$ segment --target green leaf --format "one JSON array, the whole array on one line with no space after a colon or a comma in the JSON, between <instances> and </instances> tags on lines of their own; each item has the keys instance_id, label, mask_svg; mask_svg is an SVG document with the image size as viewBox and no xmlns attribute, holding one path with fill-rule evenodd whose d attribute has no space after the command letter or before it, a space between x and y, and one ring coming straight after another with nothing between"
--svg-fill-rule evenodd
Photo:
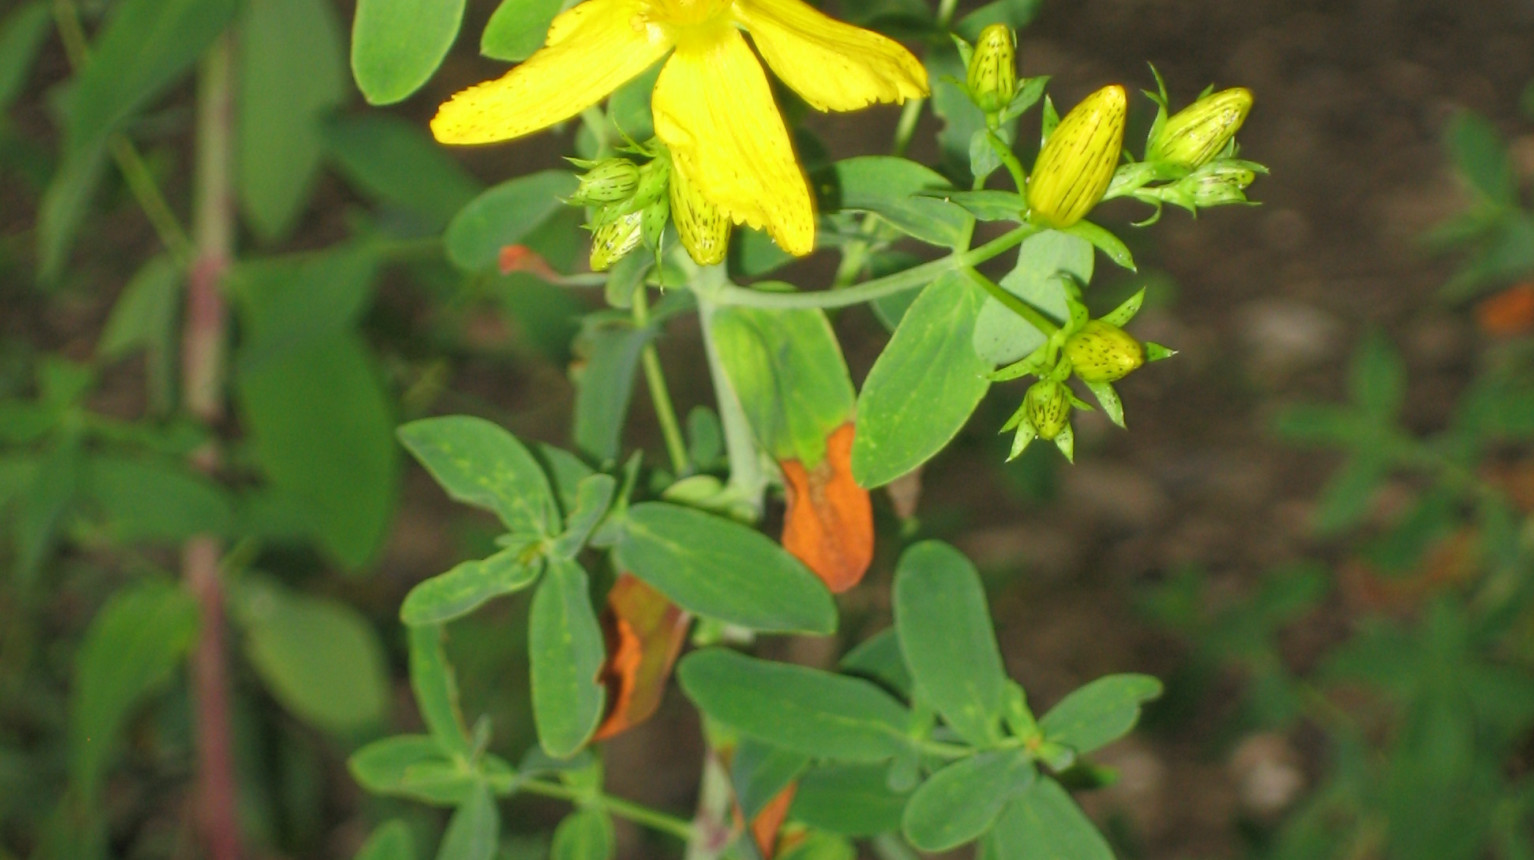
<instances>
[{"instance_id":1,"label":"green leaf","mask_svg":"<svg viewBox=\"0 0 1534 860\"><path fill-rule=\"evenodd\" d=\"M373 627L354 609L344 603L285 591L269 583L249 582L242 587L236 612L244 628L247 659L275 698L297 716L324 728L339 732L355 731L382 721L387 703L389 683L382 645Z\"/></svg>"},{"instance_id":2,"label":"green leaf","mask_svg":"<svg viewBox=\"0 0 1534 860\"><path fill-rule=\"evenodd\" d=\"M741 403L758 443L777 460L797 459L809 470L824 460L828 436L851 419L856 397L837 338L824 312L818 309L773 310L726 306L715 313L711 323L719 357Z\"/></svg>"},{"instance_id":3,"label":"green leaf","mask_svg":"<svg viewBox=\"0 0 1534 860\"><path fill-rule=\"evenodd\" d=\"M148 581L120 589L99 611L86 631L76 658L73 696L70 703L69 762L71 780L85 798L94 798L103 773L117 750L120 733L131 710L147 696L168 686L176 669L193 644L200 620L195 598L174 584L160 581Z\"/></svg>"},{"instance_id":4,"label":"green leaf","mask_svg":"<svg viewBox=\"0 0 1534 860\"><path fill-rule=\"evenodd\" d=\"M256 234L267 243L286 237L307 203L323 157L321 118L343 102L347 84L341 34L332 5L322 0L248 0L240 25L236 98L238 130L237 186L242 210Z\"/></svg>"},{"instance_id":5,"label":"green leaf","mask_svg":"<svg viewBox=\"0 0 1534 860\"><path fill-rule=\"evenodd\" d=\"M370 104L383 105L401 101L421 87L438 68L457 36L466 0L358 0L352 31L351 68L359 89Z\"/></svg>"},{"instance_id":6,"label":"green leaf","mask_svg":"<svg viewBox=\"0 0 1534 860\"><path fill-rule=\"evenodd\" d=\"M1092 222L1081 220L1065 230L1066 233L1087 241L1098 250L1105 254L1115 264L1132 272L1137 270L1127 245L1112 232Z\"/></svg>"},{"instance_id":7,"label":"green leaf","mask_svg":"<svg viewBox=\"0 0 1534 860\"><path fill-rule=\"evenodd\" d=\"M481 189L481 185L440 146L433 142L422 127L393 116L374 113L328 121L322 130L327 152L347 181L372 200L392 208L414 213L423 220L418 226L423 233L438 233Z\"/></svg>"},{"instance_id":8,"label":"green leaf","mask_svg":"<svg viewBox=\"0 0 1534 860\"><path fill-rule=\"evenodd\" d=\"M526 448L511 434L485 419L466 416L451 416L414 421L399 428L398 434L405 447L422 463L453 500L494 512L512 533L551 536L557 533L560 519L546 476Z\"/></svg>"},{"instance_id":9,"label":"green leaf","mask_svg":"<svg viewBox=\"0 0 1534 860\"><path fill-rule=\"evenodd\" d=\"M786 841L773 860L857 860L859 853L852 842L840 836L828 833L812 831L804 834L790 845Z\"/></svg>"},{"instance_id":10,"label":"green leaf","mask_svg":"<svg viewBox=\"0 0 1534 860\"><path fill-rule=\"evenodd\" d=\"M114 539L127 543L142 541L177 543L197 534L223 535L229 532L233 518L232 507L226 494L217 484L178 461L103 454L92 457L86 462L85 491L104 516L105 526Z\"/></svg>"},{"instance_id":11,"label":"green leaf","mask_svg":"<svg viewBox=\"0 0 1534 860\"><path fill-rule=\"evenodd\" d=\"M312 524L314 537L329 554L347 568L361 568L373 557L388 530L398 489L398 454L390 434L393 426L389 399L363 339L352 331L314 340L281 355L266 353L258 365L244 368L235 378L236 397L257 460L274 486L301 503Z\"/></svg>"},{"instance_id":12,"label":"green leaf","mask_svg":"<svg viewBox=\"0 0 1534 860\"><path fill-rule=\"evenodd\" d=\"M817 828L853 837L866 837L897 830L910 793L893 791L889 785L889 768L886 764L838 765L813 768L800 777L789 817Z\"/></svg>"},{"instance_id":13,"label":"green leaf","mask_svg":"<svg viewBox=\"0 0 1534 860\"><path fill-rule=\"evenodd\" d=\"M533 598L529 626L529 650L533 711L540 743L545 752L553 758L566 758L577 753L593 733L602 715L606 692L597 677L605 657L604 639L588 594L588 576L580 566L568 560L553 560Z\"/></svg>"},{"instance_id":14,"label":"green leaf","mask_svg":"<svg viewBox=\"0 0 1534 860\"><path fill-rule=\"evenodd\" d=\"M408 797L425 803L444 806L461 804L481 778L465 761L449 759L435 738L419 735L401 735L376 741L360 749L349 758L348 767L355 780L364 788L373 793Z\"/></svg>"},{"instance_id":15,"label":"green leaf","mask_svg":"<svg viewBox=\"0 0 1534 860\"><path fill-rule=\"evenodd\" d=\"M941 174L907 159L890 156L863 156L840 161L835 164L832 191L837 195L825 205L828 210L835 209L873 212L904 233L933 245L955 248L968 238L972 217L962 209L938 198L919 193L950 188L949 183Z\"/></svg>"},{"instance_id":16,"label":"green leaf","mask_svg":"<svg viewBox=\"0 0 1534 860\"><path fill-rule=\"evenodd\" d=\"M599 463L612 463L618 458L621 437L633 391L635 376L643 349L653 335L650 330L636 328L626 319L607 318L593 315L585 321L573 348L583 360L571 368L571 376L576 388L573 428L573 442L578 449Z\"/></svg>"},{"instance_id":17,"label":"green leaf","mask_svg":"<svg viewBox=\"0 0 1534 860\"><path fill-rule=\"evenodd\" d=\"M589 808L577 810L562 820L556 829L550 851L550 860L610 860L616 853L616 838L611 817L604 810Z\"/></svg>"},{"instance_id":18,"label":"green leaf","mask_svg":"<svg viewBox=\"0 0 1534 860\"><path fill-rule=\"evenodd\" d=\"M450 819L437 855L437 860L493 860L499 847L499 817L494 798L488 786L481 782L474 786Z\"/></svg>"},{"instance_id":19,"label":"green leaf","mask_svg":"<svg viewBox=\"0 0 1534 860\"><path fill-rule=\"evenodd\" d=\"M294 351L351 329L370 303L380 261L368 246L337 245L317 254L292 255L239 262L230 272L224 287L237 303L244 328L237 371L246 371L269 360L281 358Z\"/></svg>"},{"instance_id":20,"label":"green leaf","mask_svg":"<svg viewBox=\"0 0 1534 860\"><path fill-rule=\"evenodd\" d=\"M562 7L560 0L503 0L492 15L481 36L480 53L489 58L511 62L522 62L542 46L550 24Z\"/></svg>"},{"instance_id":21,"label":"green leaf","mask_svg":"<svg viewBox=\"0 0 1534 860\"><path fill-rule=\"evenodd\" d=\"M44 0L29 0L14 7L0 22L0 112L7 110L21 92L29 76L38 52L51 30L48 7Z\"/></svg>"},{"instance_id":22,"label":"green leaf","mask_svg":"<svg viewBox=\"0 0 1534 860\"><path fill-rule=\"evenodd\" d=\"M471 741L463 721L454 671L447 659L443 641L444 631L439 625L412 627L409 632L410 656L410 680L415 699L423 720L442 750L467 760L472 756Z\"/></svg>"},{"instance_id":23,"label":"green leaf","mask_svg":"<svg viewBox=\"0 0 1534 860\"><path fill-rule=\"evenodd\" d=\"M481 273L497 270L501 248L519 243L565 205L561 198L574 193L578 182L572 172L561 170L547 170L519 177L495 186L478 195L453 217L447 228L444 238L448 258L457 267L467 272Z\"/></svg>"},{"instance_id":24,"label":"green leaf","mask_svg":"<svg viewBox=\"0 0 1534 860\"><path fill-rule=\"evenodd\" d=\"M1483 116L1463 110L1452 118L1446 131L1446 142L1451 158L1473 188L1492 202L1509 204L1515 201L1517 191L1513 170L1508 158L1506 147L1494 125Z\"/></svg>"},{"instance_id":25,"label":"green leaf","mask_svg":"<svg viewBox=\"0 0 1534 860\"><path fill-rule=\"evenodd\" d=\"M1382 424L1392 421L1399 413L1405 397L1407 380L1406 371L1400 356L1383 333L1378 330L1372 330L1366 334L1351 363L1349 381L1352 398L1365 415Z\"/></svg>"},{"instance_id":26,"label":"green leaf","mask_svg":"<svg viewBox=\"0 0 1534 860\"><path fill-rule=\"evenodd\" d=\"M857 402L858 430L853 442L852 471L859 485L869 488L881 486L911 471L942 450L961 429L988 388L990 366L976 355L973 343L976 320L986 296L964 278L951 272L924 289L902 318L894 334L867 376Z\"/></svg>"},{"instance_id":27,"label":"green leaf","mask_svg":"<svg viewBox=\"0 0 1534 860\"><path fill-rule=\"evenodd\" d=\"M113 5L111 16L95 38L89 63L77 74L68 100L66 138L69 153L99 149L124 120L163 92L182 76L230 23L237 7L235 0L124 0Z\"/></svg>"},{"instance_id":28,"label":"green leaf","mask_svg":"<svg viewBox=\"0 0 1534 860\"><path fill-rule=\"evenodd\" d=\"M1012 221L1020 223L1027 208L1026 199L1014 191L992 190L978 190L976 191L962 191L940 192L943 198L963 208L980 220L989 221Z\"/></svg>"},{"instance_id":29,"label":"green leaf","mask_svg":"<svg viewBox=\"0 0 1534 860\"><path fill-rule=\"evenodd\" d=\"M1335 534L1358 523L1368 512L1376 491L1389 474L1391 464L1383 451L1376 448L1359 450L1331 477L1322 491L1313 515L1313 527L1322 534Z\"/></svg>"},{"instance_id":30,"label":"green leaf","mask_svg":"<svg viewBox=\"0 0 1534 860\"><path fill-rule=\"evenodd\" d=\"M983 747L998 740L1007 678L994 634L981 580L972 563L953 547L935 540L913 545L902 554L895 575L893 606L901 651L915 681L918 697L938 711L949 726L970 743Z\"/></svg>"},{"instance_id":31,"label":"green leaf","mask_svg":"<svg viewBox=\"0 0 1534 860\"><path fill-rule=\"evenodd\" d=\"M845 654L839 663L841 671L851 674L862 675L878 682L904 697L909 698L913 687L913 682L901 651L898 636L894 627L889 627L860 643Z\"/></svg>"},{"instance_id":32,"label":"green leaf","mask_svg":"<svg viewBox=\"0 0 1534 860\"><path fill-rule=\"evenodd\" d=\"M1072 692L1052 708L1038 723L1045 740L1070 747L1080 756L1102 747L1127 734L1139 719L1142 703L1159 697L1163 690L1161 682L1154 677L1138 674L1121 674L1102 677Z\"/></svg>"},{"instance_id":33,"label":"green leaf","mask_svg":"<svg viewBox=\"0 0 1534 860\"><path fill-rule=\"evenodd\" d=\"M1093 247L1087 240L1049 229L1030 237L1020 245L1018 263L998 284L1058 321L1069 319L1065 292L1059 276L1061 272L1069 273L1082 283L1089 283L1093 272ZM1044 335L1014 312L987 296L974 327L974 350L991 365L1009 364L1025 357L1045 341Z\"/></svg>"},{"instance_id":34,"label":"green leaf","mask_svg":"<svg viewBox=\"0 0 1534 860\"><path fill-rule=\"evenodd\" d=\"M566 519L566 529L555 541L550 551L555 557L573 558L587 543L598 524L608 511L617 488L617 480L608 474L595 474L583 479L577 487L575 503Z\"/></svg>"},{"instance_id":35,"label":"green leaf","mask_svg":"<svg viewBox=\"0 0 1534 860\"><path fill-rule=\"evenodd\" d=\"M522 543L496 553L485 559L460 562L447 572L419 583L408 593L400 608L400 620L408 626L433 625L443 623L468 614L490 599L518 591L531 585L543 569L539 557L527 558L528 548Z\"/></svg>"},{"instance_id":36,"label":"green leaf","mask_svg":"<svg viewBox=\"0 0 1534 860\"><path fill-rule=\"evenodd\" d=\"M107 163L105 147L95 148L67 154L55 172L39 204L37 227L39 280L46 284L56 281L65 264L77 230L88 209Z\"/></svg>"},{"instance_id":37,"label":"green leaf","mask_svg":"<svg viewBox=\"0 0 1534 860\"><path fill-rule=\"evenodd\" d=\"M898 755L910 746L905 731L911 716L899 703L870 682L799 666L759 660L717 647L692 653L681 661L677 674L685 693L710 717L769 744L811 756L849 762L878 762Z\"/></svg>"},{"instance_id":38,"label":"green leaf","mask_svg":"<svg viewBox=\"0 0 1534 860\"><path fill-rule=\"evenodd\" d=\"M751 820L798 777L809 763L809 758L801 753L776 747L746 736L740 740L730 763L730 778L742 816L747 820Z\"/></svg>"},{"instance_id":39,"label":"green leaf","mask_svg":"<svg viewBox=\"0 0 1534 860\"><path fill-rule=\"evenodd\" d=\"M354 857L353 860L415 860L416 854L408 825L403 820L395 819L387 822L374 830L371 836Z\"/></svg>"},{"instance_id":40,"label":"green leaf","mask_svg":"<svg viewBox=\"0 0 1534 860\"><path fill-rule=\"evenodd\" d=\"M1370 431L1370 426L1355 409L1326 404L1295 404L1279 411L1273 423L1274 432L1284 440L1293 444L1311 446L1348 447L1347 443L1357 440Z\"/></svg>"},{"instance_id":41,"label":"green leaf","mask_svg":"<svg viewBox=\"0 0 1534 860\"><path fill-rule=\"evenodd\" d=\"M800 562L762 534L735 521L698 510L660 502L650 502L632 506L623 522L614 555L619 566L649 583L684 609L696 614L761 631L829 634L836 628L836 609L825 586Z\"/></svg>"},{"instance_id":42,"label":"green leaf","mask_svg":"<svg viewBox=\"0 0 1534 860\"><path fill-rule=\"evenodd\" d=\"M944 767L921 784L911 796L902 816L902 832L913 845L925 851L945 851L977 838L992 826L1010 799L1036 781L1036 770L1025 752L1019 748L979 753Z\"/></svg>"},{"instance_id":43,"label":"green leaf","mask_svg":"<svg viewBox=\"0 0 1534 860\"><path fill-rule=\"evenodd\" d=\"M26 492L21 495L19 514L12 519L16 537L15 575L21 583L31 583L54 547L60 531L67 521L81 484L82 454L78 437L57 444L43 456L31 472L31 479Z\"/></svg>"},{"instance_id":44,"label":"green leaf","mask_svg":"<svg viewBox=\"0 0 1534 860\"><path fill-rule=\"evenodd\" d=\"M176 332L182 281L182 269L165 253L152 258L139 269L119 295L97 343L96 353L103 361L115 361L141 348L148 353L147 374L155 403L169 404L171 400L173 360L179 348Z\"/></svg>"},{"instance_id":45,"label":"green leaf","mask_svg":"<svg viewBox=\"0 0 1534 860\"><path fill-rule=\"evenodd\" d=\"M1106 841L1062 787L1052 779L1042 778L1036 780L1031 788L1007 805L982 847L982 860L1113 860L1114 856Z\"/></svg>"}]
</instances>

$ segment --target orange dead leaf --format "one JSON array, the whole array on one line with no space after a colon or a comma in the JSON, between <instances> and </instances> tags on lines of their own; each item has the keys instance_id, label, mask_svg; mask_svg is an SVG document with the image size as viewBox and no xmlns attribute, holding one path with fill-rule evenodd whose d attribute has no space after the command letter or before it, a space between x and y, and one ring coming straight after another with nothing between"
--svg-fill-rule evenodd
<instances>
[{"instance_id":1,"label":"orange dead leaf","mask_svg":"<svg viewBox=\"0 0 1534 860\"><path fill-rule=\"evenodd\" d=\"M1526 282L1506 289L1479 302L1475 308L1476 321L1484 333L1496 336L1515 336L1528 333L1534 329L1534 282Z\"/></svg>"},{"instance_id":2,"label":"orange dead leaf","mask_svg":"<svg viewBox=\"0 0 1534 860\"><path fill-rule=\"evenodd\" d=\"M502 245L498 255L499 272L505 276L516 272L525 272L551 282L557 282L560 276L541 256L526 245Z\"/></svg>"},{"instance_id":3,"label":"orange dead leaf","mask_svg":"<svg viewBox=\"0 0 1534 860\"><path fill-rule=\"evenodd\" d=\"M762 807L751 822L751 833L763 858L773 858L779 831L786 818L797 788L797 783L790 783Z\"/></svg>"},{"instance_id":4,"label":"orange dead leaf","mask_svg":"<svg viewBox=\"0 0 1534 860\"><path fill-rule=\"evenodd\" d=\"M622 573L610 591L601 618L608 656L598 677L607 690L608 707L606 715L594 734L594 741L609 738L648 719L658 707L668 678L681 649L691 617L646 583L630 574Z\"/></svg>"},{"instance_id":5,"label":"orange dead leaf","mask_svg":"<svg viewBox=\"0 0 1534 860\"><path fill-rule=\"evenodd\" d=\"M828 436L826 457L814 468L807 471L798 459L785 460L780 464L784 475L787 504L781 544L820 577L832 592L844 592L856 585L865 573L872 559L874 540L873 522L869 493L854 482L851 470L851 452L854 435L854 423L846 422Z\"/></svg>"}]
</instances>

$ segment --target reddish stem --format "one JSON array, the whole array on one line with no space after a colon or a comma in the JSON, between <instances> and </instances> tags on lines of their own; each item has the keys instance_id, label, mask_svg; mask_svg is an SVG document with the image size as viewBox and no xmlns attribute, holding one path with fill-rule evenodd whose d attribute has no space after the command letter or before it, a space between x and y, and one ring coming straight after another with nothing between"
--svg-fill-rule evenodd
<instances>
[{"instance_id":1,"label":"reddish stem","mask_svg":"<svg viewBox=\"0 0 1534 860\"><path fill-rule=\"evenodd\" d=\"M183 327L182 388L184 408L211 429L223 418L224 360L227 309L220 283L230 265L235 220L230 189L232 102L230 47L227 36L218 39L204 59L199 78L194 205L195 258L189 270ZM220 576L221 542L215 535L198 535L185 542L182 554L184 585L199 603L201 624L191 665L198 754L196 803L202 840L210 860L239 860L241 853L226 654L224 593ZM220 456L216 442L211 442L192 456L193 465L211 476L218 470Z\"/></svg>"}]
</instances>

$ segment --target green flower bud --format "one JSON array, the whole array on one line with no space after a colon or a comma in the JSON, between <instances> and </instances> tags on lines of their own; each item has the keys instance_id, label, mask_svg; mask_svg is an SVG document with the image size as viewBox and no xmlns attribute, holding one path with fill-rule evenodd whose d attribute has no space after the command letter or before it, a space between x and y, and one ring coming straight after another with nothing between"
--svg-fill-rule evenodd
<instances>
[{"instance_id":1,"label":"green flower bud","mask_svg":"<svg viewBox=\"0 0 1534 860\"><path fill-rule=\"evenodd\" d=\"M1182 182L1191 184L1190 195L1194 206L1203 207L1246 202L1244 191L1256 178L1256 171L1235 165L1221 165L1212 170L1202 170Z\"/></svg>"},{"instance_id":2,"label":"green flower bud","mask_svg":"<svg viewBox=\"0 0 1534 860\"><path fill-rule=\"evenodd\" d=\"M1045 379L1034 383L1025 394L1024 406L1026 419L1040 439L1052 440L1068 427L1072 404L1070 394L1063 383Z\"/></svg>"},{"instance_id":3,"label":"green flower bud","mask_svg":"<svg viewBox=\"0 0 1534 860\"><path fill-rule=\"evenodd\" d=\"M996 113L1009 106L1016 91L1017 78L1015 64L1015 33L1007 24L997 23L988 26L980 33L971 56L967 72L967 85L971 98L982 111L988 114Z\"/></svg>"},{"instance_id":4,"label":"green flower bud","mask_svg":"<svg viewBox=\"0 0 1534 860\"><path fill-rule=\"evenodd\" d=\"M1087 322L1085 326L1066 340L1064 347L1065 356L1071 361L1073 372L1086 383L1115 382L1146 363L1146 356L1144 346L1121 328L1098 319Z\"/></svg>"},{"instance_id":5,"label":"green flower bud","mask_svg":"<svg viewBox=\"0 0 1534 860\"><path fill-rule=\"evenodd\" d=\"M639 186L640 168L628 159L614 158L599 162L580 178L578 187L570 202L580 205L592 205L618 202L629 199Z\"/></svg>"},{"instance_id":6,"label":"green flower bud","mask_svg":"<svg viewBox=\"0 0 1534 860\"><path fill-rule=\"evenodd\" d=\"M1231 88L1199 99L1164 122L1147 145L1146 161L1167 161L1195 168L1207 163L1221 152L1241 127L1252 105L1252 93L1244 88Z\"/></svg>"},{"instance_id":7,"label":"green flower bud","mask_svg":"<svg viewBox=\"0 0 1534 860\"><path fill-rule=\"evenodd\" d=\"M1031 218L1050 227L1065 229L1080 220L1101 200L1111 181L1121 153L1127 103L1124 88L1111 84L1091 94L1061 119L1039 154L1028 182L1027 197Z\"/></svg>"},{"instance_id":8,"label":"green flower bud","mask_svg":"<svg viewBox=\"0 0 1534 860\"><path fill-rule=\"evenodd\" d=\"M592 271L603 271L628 254L641 243L643 210L633 210L606 221L594 230L589 262Z\"/></svg>"},{"instance_id":9,"label":"green flower bud","mask_svg":"<svg viewBox=\"0 0 1534 860\"><path fill-rule=\"evenodd\" d=\"M681 170L673 170L670 187L670 204L671 216L681 242L694 262L702 266L719 264L726 256L731 226L729 218L716 206L704 198Z\"/></svg>"}]
</instances>

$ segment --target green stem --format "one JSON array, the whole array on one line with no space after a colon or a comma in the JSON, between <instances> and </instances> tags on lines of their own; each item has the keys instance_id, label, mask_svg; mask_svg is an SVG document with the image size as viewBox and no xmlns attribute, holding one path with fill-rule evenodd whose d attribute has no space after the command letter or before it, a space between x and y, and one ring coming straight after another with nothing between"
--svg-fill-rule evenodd
<instances>
[{"instance_id":1,"label":"green stem","mask_svg":"<svg viewBox=\"0 0 1534 860\"><path fill-rule=\"evenodd\" d=\"M720 307L731 303L719 299L734 290L750 294L756 291L740 289L727 282L722 265L697 270L692 279L710 374L716 393L716 401L723 432L730 471L728 486L741 501L750 507L752 522L761 518L762 498L768 480L761 467L759 451L744 410L723 366L713 328L714 317Z\"/></svg>"},{"instance_id":2,"label":"green stem","mask_svg":"<svg viewBox=\"0 0 1534 860\"><path fill-rule=\"evenodd\" d=\"M978 265L1016 246L1040 230L1036 225L1024 224L974 249L954 254L893 274L840 290L808 292L768 292L724 284L711 293L710 301L721 306L731 305L775 309L830 308L851 306L924 286L945 274Z\"/></svg>"},{"instance_id":3,"label":"green stem","mask_svg":"<svg viewBox=\"0 0 1534 860\"><path fill-rule=\"evenodd\" d=\"M674 473L679 477L690 470L690 462L675 410L653 340L647 339L641 353L641 360L648 388ZM641 329L650 327L650 321L646 288L642 287L635 291L633 301L633 317L636 326Z\"/></svg>"},{"instance_id":4,"label":"green stem","mask_svg":"<svg viewBox=\"0 0 1534 860\"><path fill-rule=\"evenodd\" d=\"M563 785L536 779L527 779L514 783L513 789L578 804L584 803L653 830L671 835L685 842L692 838L693 829L689 822L630 801L604 794L589 796Z\"/></svg>"},{"instance_id":5,"label":"green stem","mask_svg":"<svg viewBox=\"0 0 1534 860\"><path fill-rule=\"evenodd\" d=\"M148 219L162 244L181 267L190 265L195 255L194 245L163 195L146 163L132 142L123 133L113 133L108 138L107 147L131 192ZM73 0L53 0L52 9L56 27L72 70L78 73L90 61L90 47Z\"/></svg>"},{"instance_id":6,"label":"green stem","mask_svg":"<svg viewBox=\"0 0 1534 860\"><path fill-rule=\"evenodd\" d=\"M988 141L994 151L1006 167L1013 180L1019 194L1026 194L1026 174L1016 156L1012 151L993 129L987 129Z\"/></svg>"},{"instance_id":7,"label":"green stem","mask_svg":"<svg viewBox=\"0 0 1534 860\"><path fill-rule=\"evenodd\" d=\"M729 775L716 753L717 747L710 731L705 727L706 749L695 822L684 860L717 860L731 840L733 830L730 816L734 794Z\"/></svg>"},{"instance_id":8,"label":"green stem","mask_svg":"<svg viewBox=\"0 0 1534 860\"><path fill-rule=\"evenodd\" d=\"M968 269L965 273L970 280L980 286L994 299L1036 328L1047 337L1060 330L1059 324L1045 316L1042 312L973 269Z\"/></svg>"}]
</instances>

